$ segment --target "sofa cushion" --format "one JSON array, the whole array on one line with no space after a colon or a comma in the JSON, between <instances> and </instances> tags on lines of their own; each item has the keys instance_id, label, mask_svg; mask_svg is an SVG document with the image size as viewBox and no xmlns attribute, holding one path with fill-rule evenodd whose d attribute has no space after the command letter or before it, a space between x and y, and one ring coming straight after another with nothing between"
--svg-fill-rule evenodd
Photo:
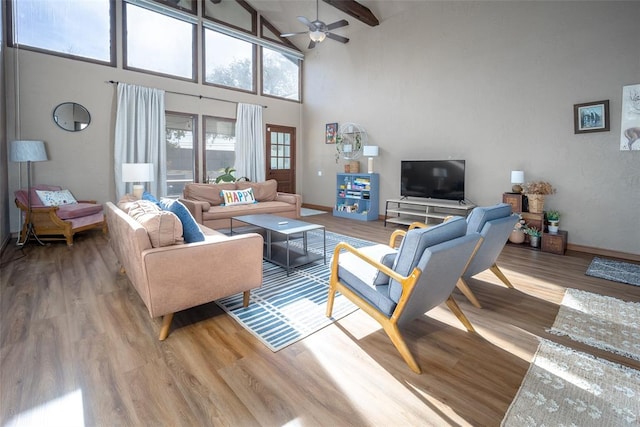
<instances>
[{"instance_id":1,"label":"sofa cushion","mask_svg":"<svg viewBox=\"0 0 640 427\"><path fill-rule=\"evenodd\" d=\"M223 205L226 206L240 205L258 203L254 195L252 188L242 190L221 190L221 196L223 200Z\"/></svg>"},{"instance_id":2,"label":"sofa cushion","mask_svg":"<svg viewBox=\"0 0 640 427\"><path fill-rule=\"evenodd\" d=\"M277 195L277 182L274 178L263 182L254 182L240 181L236 183L238 189L246 189L250 188L254 190L253 191L255 198L258 202L272 201L276 199Z\"/></svg>"},{"instance_id":3,"label":"sofa cushion","mask_svg":"<svg viewBox=\"0 0 640 427\"><path fill-rule=\"evenodd\" d=\"M212 205L222 205L223 200L220 194L221 190L234 190L237 188L235 183L206 184L196 183L190 183L185 185L183 192L183 197L186 199L208 202Z\"/></svg>"},{"instance_id":4,"label":"sofa cushion","mask_svg":"<svg viewBox=\"0 0 640 427\"><path fill-rule=\"evenodd\" d=\"M41 201L44 206L58 206L68 204L74 204L78 202L67 188L63 190L52 191L42 190L36 190L36 192Z\"/></svg>"},{"instance_id":5,"label":"sofa cushion","mask_svg":"<svg viewBox=\"0 0 640 427\"><path fill-rule=\"evenodd\" d=\"M152 202L144 200L138 200L130 204L128 214L143 226L147 232L150 241L153 247L163 247L184 242L182 223L174 213L160 209L157 205Z\"/></svg>"},{"instance_id":6,"label":"sofa cushion","mask_svg":"<svg viewBox=\"0 0 640 427\"><path fill-rule=\"evenodd\" d=\"M180 201L168 198L162 198L159 203L159 205L162 209L173 213L178 217L182 224L184 241L187 243L200 242L205 240L205 236L189 211Z\"/></svg>"},{"instance_id":7,"label":"sofa cushion","mask_svg":"<svg viewBox=\"0 0 640 427\"><path fill-rule=\"evenodd\" d=\"M74 204L68 204L59 206L56 215L61 219L65 220L84 217L92 215L98 213L102 212L103 207L99 204L91 203L76 203Z\"/></svg>"}]
</instances>

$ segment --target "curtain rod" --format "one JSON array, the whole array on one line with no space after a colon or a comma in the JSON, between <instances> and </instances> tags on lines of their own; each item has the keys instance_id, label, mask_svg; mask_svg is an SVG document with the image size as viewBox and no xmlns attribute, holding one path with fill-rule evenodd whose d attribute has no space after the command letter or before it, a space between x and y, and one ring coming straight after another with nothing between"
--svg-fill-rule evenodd
<instances>
[{"instance_id":1,"label":"curtain rod","mask_svg":"<svg viewBox=\"0 0 640 427\"><path fill-rule=\"evenodd\" d=\"M165 90L165 92L174 94L187 96L196 97L200 99L206 99L219 101L238 104L238 102L224 99L206 96L200 95L196 95L187 93ZM117 84L122 82L111 80L107 81L104 83ZM269 108L265 105L261 105L261 107L266 108L264 109Z\"/></svg>"}]
</instances>

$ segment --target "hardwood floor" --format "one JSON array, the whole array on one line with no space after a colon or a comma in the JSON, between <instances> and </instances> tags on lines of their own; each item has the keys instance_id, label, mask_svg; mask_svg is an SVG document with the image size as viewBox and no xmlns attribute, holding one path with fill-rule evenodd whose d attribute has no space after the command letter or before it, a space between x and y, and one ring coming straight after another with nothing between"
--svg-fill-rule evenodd
<instances>
[{"instance_id":1,"label":"hardwood floor","mask_svg":"<svg viewBox=\"0 0 640 427\"><path fill-rule=\"evenodd\" d=\"M72 248L58 242L44 247L29 244L23 253L10 245L2 254L0 300L0 425L48 425L125 426L187 426L440 425L498 426L522 381L537 347L537 337L543 337L640 370L640 363L547 333L555 318L565 288L571 287L636 302L640 301L640 288L583 275L593 256L575 251L559 256L507 245L498 263L517 289L507 289L488 271L468 281L484 308L474 308L458 290L453 295L478 332L469 334L444 305L413 322L403 333L424 374L413 374L379 326L360 310L284 350L273 353L213 303L177 313L168 339L162 343L156 339L162 320L151 318L126 277L122 277L106 237L97 231L78 235ZM308 221L324 224L328 230L385 243L394 228L378 222L349 221L325 214L307 217Z\"/></svg>"}]
</instances>

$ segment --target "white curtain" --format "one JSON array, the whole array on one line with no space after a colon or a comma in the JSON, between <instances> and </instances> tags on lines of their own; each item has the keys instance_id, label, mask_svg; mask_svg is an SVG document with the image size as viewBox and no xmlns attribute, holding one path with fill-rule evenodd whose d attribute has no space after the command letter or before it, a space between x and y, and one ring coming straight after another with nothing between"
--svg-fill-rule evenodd
<instances>
[{"instance_id":1,"label":"white curtain","mask_svg":"<svg viewBox=\"0 0 640 427\"><path fill-rule=\"evenodd\" d=\"M154 180L144 184L146 190L157 197L166 196L166 155L165 114L164 91L157 89L133 85L118 83L117 90L117 108L115 130L114 157L114 172L117 201L126 193L131 191L131 183L122 183L122 163L154 163Z\"/></svg>"},{"instance_id":2,"label":"white curtain","mask_svg":"<svg viewBox=\"0 0 640 427\"><path fill-rule=\"evenodd\" d=\"M265 153L262 118L263 112L263 107L259 105L246 104L238 103L237 109L236 130L236 139L235 150L236 156L235 167L236 171L235 176L238 178L243 177L247 177L252 181L257 182L264 181L266 176Z\"/></svg>"}]
</instances>

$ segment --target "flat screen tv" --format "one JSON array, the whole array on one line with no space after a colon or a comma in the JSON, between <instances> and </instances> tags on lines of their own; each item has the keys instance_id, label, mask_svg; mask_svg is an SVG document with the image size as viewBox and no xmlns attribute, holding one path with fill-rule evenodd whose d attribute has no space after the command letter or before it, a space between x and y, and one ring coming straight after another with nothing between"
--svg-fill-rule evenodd
<instances>
[{"instance_id":1,"label":"flat screen tv","mask_svg":"<svg viewBox=\"0 0 640 427\"><path fill-rule=\"evenodd\" d=\"M465 201L465 160L403 160L401 163L401 196L406 197L428 198L461 201Z\"/></svg>"}]
</instances>

